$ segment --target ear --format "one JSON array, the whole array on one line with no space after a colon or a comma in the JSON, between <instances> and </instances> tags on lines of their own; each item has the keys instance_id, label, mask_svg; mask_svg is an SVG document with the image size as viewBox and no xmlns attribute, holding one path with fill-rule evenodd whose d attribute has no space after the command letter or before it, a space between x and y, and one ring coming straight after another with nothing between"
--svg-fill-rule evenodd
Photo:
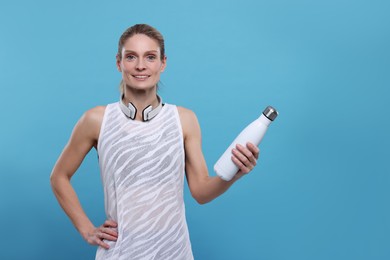
<instances>
[{"instance_id":1,"label":"ear","mask_svg":"<svg viewBox=\"0 0 390 260\"><path fill-rule=\"evenodd\" d=\"M163 58L160 70L160 72L163 72L165 70L167 63L167 58L165 55L164 58Z\"/></svg>"},{"instance_id":2,"label":"ear","mask_svg":"<svg viewBox=\"0 0 390 260\"><path fill-rule=\"evenodd\" d=\"M121 67L121 60L118 54L116 56L116 66L119 72L122 72Z\"/></svg>"}]
</instances>

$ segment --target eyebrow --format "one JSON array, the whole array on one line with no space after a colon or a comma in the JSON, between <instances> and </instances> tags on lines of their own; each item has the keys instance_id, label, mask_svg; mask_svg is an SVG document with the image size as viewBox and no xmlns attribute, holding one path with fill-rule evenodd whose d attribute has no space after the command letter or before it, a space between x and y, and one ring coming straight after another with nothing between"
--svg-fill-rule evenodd
<instances>
[{"instance_id":1,"label":"eyebrow","mask_svg":"<svg viewBox=\"0 0 390 260\"><path fill-rule=\"evenodd\" d=\"M123 51L126 53L138 53L136 51L128 50ZM146 51L145 53L149 53L153 52L154 53L158 53L158 51L156 50L148 50L150 51Z\"/></svg>"}]
</instances>

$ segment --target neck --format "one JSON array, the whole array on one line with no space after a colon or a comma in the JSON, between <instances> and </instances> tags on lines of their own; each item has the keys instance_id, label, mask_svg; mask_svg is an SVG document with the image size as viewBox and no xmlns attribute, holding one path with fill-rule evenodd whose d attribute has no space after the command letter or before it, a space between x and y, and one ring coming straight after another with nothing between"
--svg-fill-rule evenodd
<instances>
[{"instance_id":1,"label":"neck","mask_svg":"<svg viewBox=\"0 0 390 260\"><path fill-rule=\"evenodd\" d=\"M136 114L136 116L135 120L142 121L142 113L141 113L144 109L150 105L154 108L158 106L159 105L159 101L157 97L156 89L154 88L153 90L147 91L142 90L144 91L131 90L125 89L124 93L122 97L123 104L127 104L131 102L136 108L140 112Z\"/></svg>"}]
</instances>

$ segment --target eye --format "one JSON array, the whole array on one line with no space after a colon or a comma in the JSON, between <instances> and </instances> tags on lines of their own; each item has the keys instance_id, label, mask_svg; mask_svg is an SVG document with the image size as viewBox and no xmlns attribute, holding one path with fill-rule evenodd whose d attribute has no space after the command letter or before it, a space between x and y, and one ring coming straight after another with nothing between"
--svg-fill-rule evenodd
<instances>
[{"instance_id":1,"label":"eye","mask_svg":"<svg viewBox=\"0 0 390 260\"><path fill-rule=\"evenodd\" d=\"M131 61L129 60L134 60L137 58L133 55L128 55L125 57L127 58L125 59Z\"/></svg>"},{"instance_id":2,"label":"eye","mask_svg":"<svg viewBox=\"0 0 390 260\"><path fill-rule=\"evenodd\" d=\"M152 61L156 60L156 56L154 55L149 55L146 57L148 61Z\"/></svg>"}]
</instances>

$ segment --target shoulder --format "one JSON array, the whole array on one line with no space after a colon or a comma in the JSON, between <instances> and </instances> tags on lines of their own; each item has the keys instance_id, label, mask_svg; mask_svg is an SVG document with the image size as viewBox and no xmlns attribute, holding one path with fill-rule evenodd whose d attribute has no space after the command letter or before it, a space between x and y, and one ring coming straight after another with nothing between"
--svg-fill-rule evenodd
<instances>
[{"instance_id":1,"label":"shoulder","mask_svg":"<svg viewBox=\"0 0 390 260\"><path fill-rule=\"evenodd\" d=\"M186 119L186 120L190 119L194 119L196 118L196 114L191 110L180 106L177 106L177 108L179 115L181 119Z\"/></svg>"},{"instance_id":2,"label":"shoulder","mask_svg":"<svg viewBox=\"0 0 390 260\"><path fill-rule=\"evenodd\" d=\"M186 139L186 137L195 135L200 134L200 128L198 120L196 114L191 110L183 107L177 106L178 111L183 131L184 136Z\"/></svg>"},{"instance_id":3,"label":"shoulder","mask_svg":"<svg viewBox=\"0 0 390 260\"><path fill-rule=\"evenodd\" d=\"M183 126L193 126L198 124L198 120L196 114L191 110L183 107L177 106L178 111L181 122Z\"/></svg>"},{"instance_id":4,"label":"shoulder","mask_svg":"<svg viewBox=\"0 0 390 260\"><path fill-rule=\"evenodd\" d=\"M87 121L98 121L103 119L106 106L97 106L88 110L83 114L82 118Z\"/></svg>"},{"instance_id":5,"label":"shoulder","mask_svg":"<svg viewBox=\"0 0 390 260\"><path fill-rule=\"evenodd\" d=\"M99 134L101 125L103 121L104 114L106 107L107 106L97 106L84 112L77 124L78 128L86 134L94 138L97 138Z\"/></svg>"}]
</instances>

